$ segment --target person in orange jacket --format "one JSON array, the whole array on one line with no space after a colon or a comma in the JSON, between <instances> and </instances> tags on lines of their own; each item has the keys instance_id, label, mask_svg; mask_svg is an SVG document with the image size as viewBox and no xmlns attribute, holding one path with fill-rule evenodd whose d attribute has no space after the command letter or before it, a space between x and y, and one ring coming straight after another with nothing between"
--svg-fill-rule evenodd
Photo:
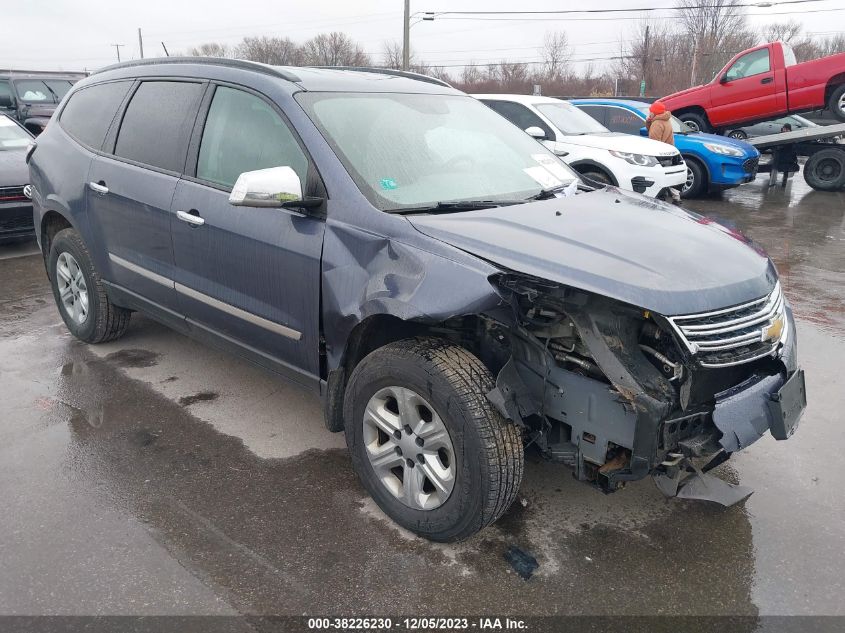
<instances>
[{"instance_id":1,"label":"person in orange jacket","mask_svg":"<svg viewBox=\"0 0 845 633\"><path fill-rule=\"evenodd\" d=\"M660 100L651 104L646 122L646 127L648 131L648 138L663 142L674 146L674 134L671 123L671 112L667 110L664 104ZM680 192L676 189L670 187L669 192L674 203L680 204Z\"/></svg>"}]
</instances>

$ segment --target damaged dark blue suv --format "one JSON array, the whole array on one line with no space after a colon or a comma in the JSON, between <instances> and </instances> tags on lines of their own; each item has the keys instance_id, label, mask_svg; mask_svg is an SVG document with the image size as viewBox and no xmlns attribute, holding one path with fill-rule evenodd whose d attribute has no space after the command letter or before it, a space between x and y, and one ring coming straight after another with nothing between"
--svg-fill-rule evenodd
<instances>
[{"instance_id":1,"label":"damaged dark blue suv","mask_svg":"<svg viewBox=\"0 0 845 633\"><path fill-rule=\"evenodd\" d=\"M74 336L93 344L122 336L137 309L189 335L240 354L321 394L328 429L345 433L356 473L380 507L398 523L428 538L444 541L463 539L499 518L515 498L523 472L523 444L530 441L546 458L573 468L577 478L608 492L651 474L666 494L734 503L749 493L706 472L769 431L778 439L790 437L805 406L804 377L796 362L795 327L771 260L740 235L697 215L616 188L587 186L556 157L485 105L433 78L389 71L271 67L237 60L167 59L114 65L76 84L29 156L36 228L60 314Z\"/></svg>"}]
</instances>

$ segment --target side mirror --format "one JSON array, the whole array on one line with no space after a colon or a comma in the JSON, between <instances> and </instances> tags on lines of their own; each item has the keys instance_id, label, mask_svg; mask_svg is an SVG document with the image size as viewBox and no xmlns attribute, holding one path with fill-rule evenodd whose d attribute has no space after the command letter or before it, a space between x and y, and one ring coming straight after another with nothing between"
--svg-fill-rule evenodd
<instances>
[{"instance_id":1,"label":"side mirror","mask_svg":"<svg viewBox=\"0 0 845 633\"><path fill-rule=\"evenodd\" d=\"M546 134L543 129L538 126L531 126L525 129L525 131L527 134L538 140L546 140Z\"/></svg>"},{"instance_id":2,"label":"side mirror","mask_svg":"<svg viewBox=\"0 0 845 633\"><path fill-rule=\"evenodd\" d=\"M719 82L720 84L724 84L729 82L730 80L727 74L720 76Z\"/></svg>"},{"instance_id":3,"label":"side mirror","mask_svg":"<svg viewBox=\"0 0 845 633\"><path fill-rule=\"evenodd\" d=\"M13 99L11 95L0 95L0 107L7 108L11 108L14 106Z\"/></svg>"},{"instance_id":4,"label":"side mirror","mask_svg":"<svg viewBox=\"0 0 845 633\"><path fill-rule=\"evenodd\" d=\"M640 136L647 137L648 135L648 130L646 126L644 126L640 128L639 132Z\"/></svg>"},{"instance_id":5,"label":"side mirror","mask_svg":"<svg viewBox=\"0 0 845 633\"><path fill-rule=\"evenodd\" d=\"M301 201L303 197L302 187L300 178L291 167L285 166L240 173L229 197L229 203L235 206L260 207L271 207L280 208L288 203Z\"/></svg>"}]
</instances>

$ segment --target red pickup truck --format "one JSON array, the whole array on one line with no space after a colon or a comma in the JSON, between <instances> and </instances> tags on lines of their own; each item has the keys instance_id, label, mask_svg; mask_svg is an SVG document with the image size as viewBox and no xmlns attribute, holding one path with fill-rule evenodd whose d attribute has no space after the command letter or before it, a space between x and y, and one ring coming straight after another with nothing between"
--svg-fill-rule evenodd
<instances>
[{"instance_id":1,"label":"red pickup truck","mask_svg":"<svg viewBox=\"0 0 845 633\"><path fill-rule=\"evenodd\" d=\"M845 121L845 52L819 59L798 63L790 46L781 42L773 42L744 51L738 54L707 84L672 94L661 99L674 114L690 126L704 132L715 131L736 124L773 119L784 115L828 108L839 121Z\"/></svg>"}]
</instances>

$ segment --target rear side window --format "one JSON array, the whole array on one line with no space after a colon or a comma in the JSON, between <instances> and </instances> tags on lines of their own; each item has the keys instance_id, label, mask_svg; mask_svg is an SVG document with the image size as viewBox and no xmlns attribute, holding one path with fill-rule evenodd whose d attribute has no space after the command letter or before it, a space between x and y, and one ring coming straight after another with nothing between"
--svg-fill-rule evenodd
<instances>
[{"instance_id":1,"label":"rear side window","mask_svg":"<svg viewBox=\"0 0 845 633\"><path fill-rule=\"evenodd\" d=\"M217 88L207 117L200 147L197 168L197 178L231 188L240 174L244 172L280 166L289 166L298 174L304 186L306 179L308 163L305 155L286 124L270 105L258 97L242 91L222 86Z\"/></svg>"},{"instance_id":2,"label":"rear side window","mask_svg":"<svg viewBox=\"0 0 845 633\"><path fill-rule=\"evenodd\" d=\"M73 94L61 113L60 124L68 133L80 142L90 147L97 149L101 147L108 129L120 105L131 85L131 81L124 81L99 84L81 89Z\"/></svg>"},{"instance_id":3,"label":"rear side window","mask_svg":"<svg viewBox=\"0 0 845 633\"><path fill-rule=\"evenodd\" d=\"M165 170L182 173L189 139L197 107L203 93L203 84L197 83L162 81L149 81L141 84L128 105L119 130L114 153L117 156Z\"/></svg>"},{"instance_id":4,"label":"rear side window","mask_svg":"<svg viewBox=\"0 0 845 633\"><path fill-rule=\"evenodd\" d=\"M554 140L555 136L550 127L537 115L524 105L514 102L494 100L483 100L483 102L495 111L519 127L524 130L530 127L538 127L542 129L546 135L546 139Z\"/></svg>"},{"instance_id":5,"label":"rear side window","mask_svg":"<svg viewBox=\"0 0 845 633\"><path fill-rule=\"evenodd\" d=\"M580 109L591 116L597 121L612 131L615 131L614 127L608 124L605 114L605 109L603 106L595 105L586 105L574 104Z\"/></svg>"},{"instance_id":6,"label":"rear side window","mask_svg":"<svg viewBox=\"0 0 845 633\"><path fill-rule=\"evenodd\" d=\"M637 135L645 123L637 114L623 108L613 107L608 107L607 112L607 120L606 127L615 132L620 132L630 134Z\"/></svg>"}]
</instances>

